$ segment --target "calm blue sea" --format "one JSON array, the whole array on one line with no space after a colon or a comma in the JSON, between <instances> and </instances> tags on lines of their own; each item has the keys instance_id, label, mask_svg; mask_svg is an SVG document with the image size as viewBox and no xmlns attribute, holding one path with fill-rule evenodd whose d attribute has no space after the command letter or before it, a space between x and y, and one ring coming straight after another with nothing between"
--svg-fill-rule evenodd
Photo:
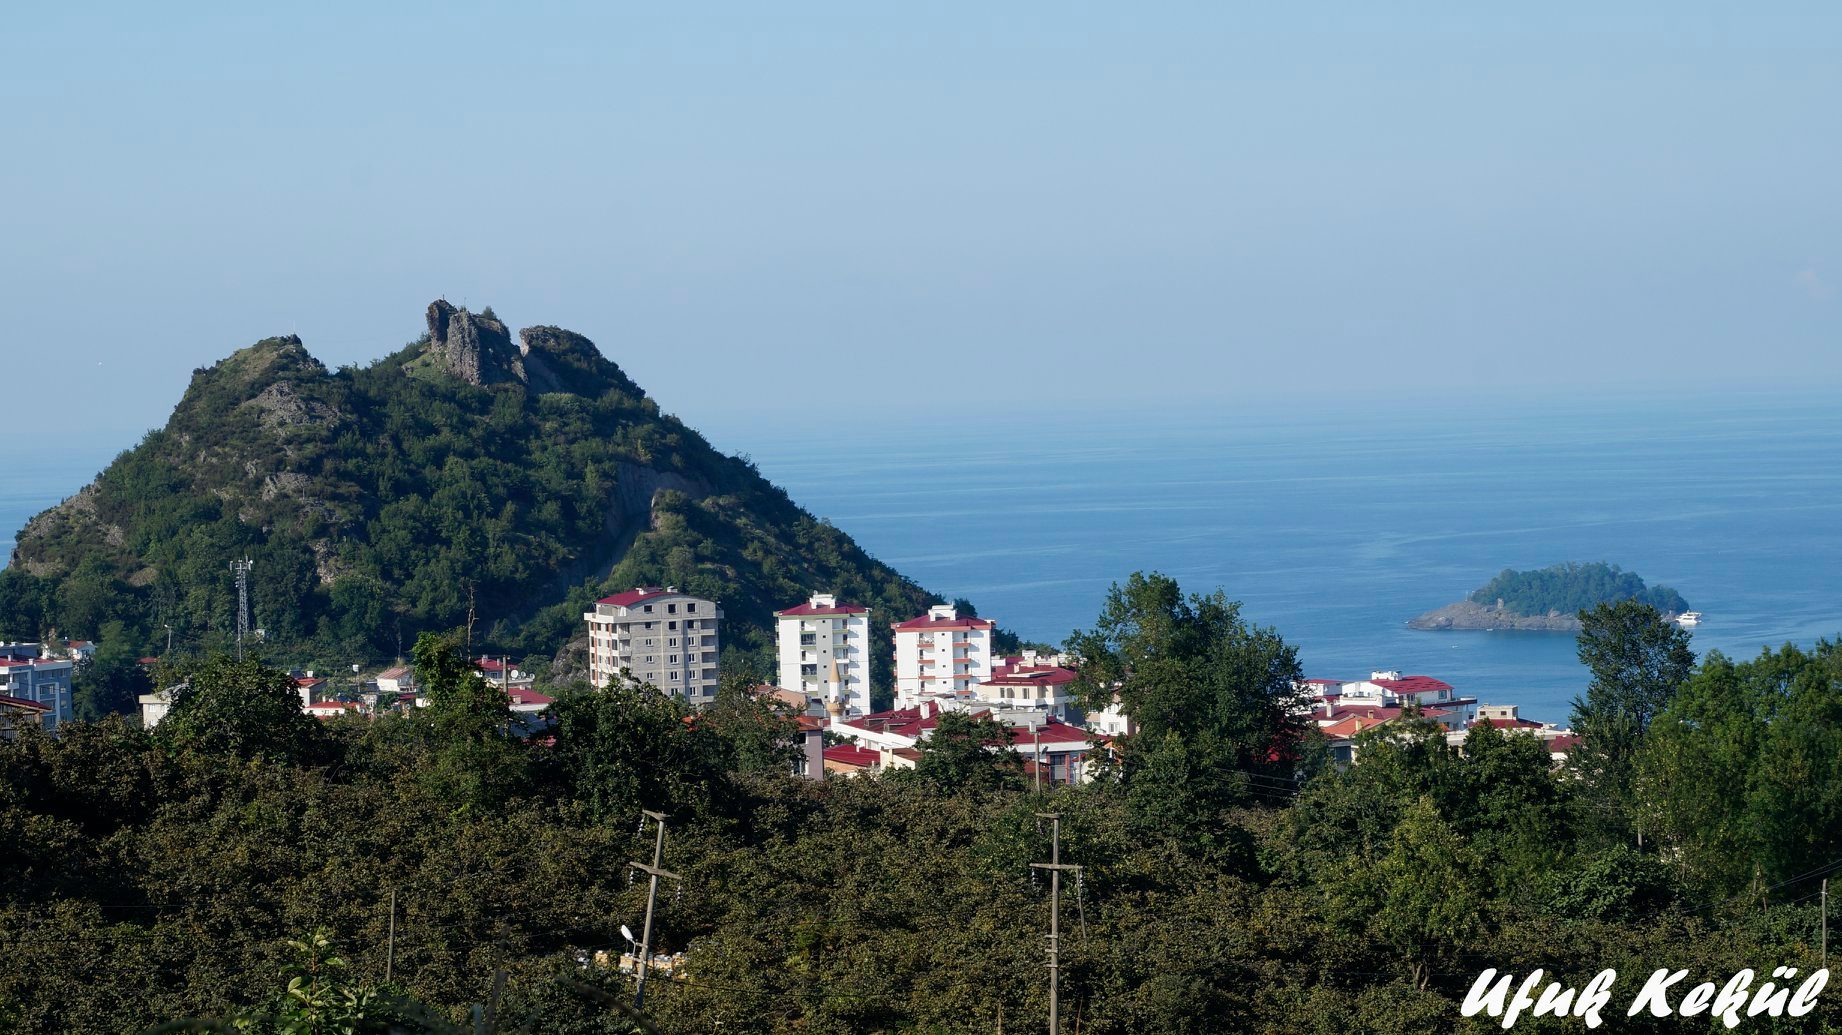
<instances>
[{"instance_id":1,"label":"calm blue sea","mask_svg":"<svg viewBox=\"0 0 1842 1035\"><path fill-rule=\"evenodd\" d=\"M1624 403L1600 400L1548 405L1401 407L1386 403L1251 413L1048 412L1027 418L962 415L931 425L899 421L857 426L740 420L708 429L719 447L748 454L798 501L851 533L870 551L941 594L971 598L981 612L1030 638L1056 642L1093 621L1108 585L1135 570L1161 570L1193 590L1222 589L1300 648L1308 676L1353 678L1380 668L1435 675L1488 702L1517 703L1532 717L1562 721L1585 681L1569 636L1526 633L1424 633L1403 628L1406 618L1460 598L1502 568L1604 559L1676 588L1708 618L1694 636L1695 647L1749 656L1763 645L1842 634L1842 411L1820 399L1754 399ZM127 441L51 461L23 452L0 485L0 535L10 537L29 515L74 492Z\"/></svg>"}]
</instances>

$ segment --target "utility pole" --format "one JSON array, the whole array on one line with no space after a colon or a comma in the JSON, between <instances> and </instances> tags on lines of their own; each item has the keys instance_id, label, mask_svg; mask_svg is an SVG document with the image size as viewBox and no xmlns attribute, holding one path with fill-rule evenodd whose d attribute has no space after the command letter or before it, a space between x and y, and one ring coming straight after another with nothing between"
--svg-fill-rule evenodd
<instances>
[{"instance_id":1,"label":"utility pole","mask_svg":"<svg viewBox=\"0 0 1842 1035\"><path fill-rule=\"evenodd\" d=\"M392 981L393 975L397 891L392 887L390 894L390 909L387 940L386 979L387 984Z\"/></svg>"},{"instance_id":2,"label":"utility pole","mask_svg":"<svg viewBox=\"0 0 1842 1035\"><path fill-rule=\"evenodd\" d=\"M1052 825L1052 842L1051 861L1047 863L1030 863L1031 868L1047 870L1051 875L1051 906L1050 931L1047 937L1048 946L1049 996L1049 1035L1060 1035L1059 1010L1059 899L1061 887L1061 874L1065 871L1080 872L1082 866L1060 863L1059 838L1060 813L1038 813L1036 818L1049 820Z\"/></svg>"},{"instance_id":3,"label":"utility pole","mask_svg":"<svg viewBox=\"0 0 1842 1035\"><path fill-rule=\"evenodd\" d=\"M166 644L165 657L170 657L172 646L173 627L169 624L164 624L164 628L166 632Z\"/></svg>"},{"instance_id":4,"label":"utility pole","mask_svg":"<svg viewBox=\"0 0 1842 1035\"><path fill-rule=\"evenodd\" d=\"M643 1010L644 992L650 968L651 950L651 938L658 886L661 877L682 882L682 876L661 868L667 816L657 811L642 810L642 828L645 818L651 818L656 824L655 850L652 864L629 862L629 867L649 875L650 880L646 912L641 937L635 1004L635 1011Z\"/></svg>"},{"instance_id":5,"label":"utility pole","mask_svg":"<svg viewBox=\"0 0 1842 1035\"><path fill-rule=\"evenodd\" d=\"M1821 937L1821 953L1822 967L1827 969L1827 877L1821 880L1820 895Z\"/></svg>"}]
</instances>

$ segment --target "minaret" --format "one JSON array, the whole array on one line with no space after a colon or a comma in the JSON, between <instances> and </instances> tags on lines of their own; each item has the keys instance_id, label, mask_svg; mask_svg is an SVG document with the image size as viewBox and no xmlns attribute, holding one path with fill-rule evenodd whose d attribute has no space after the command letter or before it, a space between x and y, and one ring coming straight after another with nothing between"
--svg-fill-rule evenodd
<instances>
[{"instance_id":1,"label":"minaret","mask_svg":"<svg viewBox=\"0 0 1842 1035\"><path fill-rule=\"evenodd\" d=\"M830 661L826 710L832 725L840 724L845 714L845 703L842 696L842 680L836 659Z\"/></svg>"}]
</instances>

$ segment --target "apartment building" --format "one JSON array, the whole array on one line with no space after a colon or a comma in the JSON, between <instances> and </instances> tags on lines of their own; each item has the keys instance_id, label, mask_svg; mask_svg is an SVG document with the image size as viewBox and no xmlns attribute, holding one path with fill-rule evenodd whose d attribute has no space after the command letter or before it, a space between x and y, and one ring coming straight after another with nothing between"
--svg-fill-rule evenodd
<instances>
[{"instance_id":1,"label":"apartment building","mask_svg":"<svg viewBox=\"0 0 1842 1035\"><path fill-rule=\"evenodd\" d=\"M835 694L844 705L846 715L854 717L870 712L869 659L869 620L867 607L839 602L833 594L813 594L805 604L775 612L777 628L778 686L829 703Z\"/></svg>"},{"instance_id":2,"label":"apartment building","mask_svg":"<svg viewBox=\"0 0 1842 1035\"><path fill-rule=\"evenodd\" d=\"M34 643L0 643L0 696L44 706L44 711L36 713L46 730L54 730L61 724L74 719L73 684L74 662L67 658L49 658L41 645Z\"/></svg>"},{"instance_id":3,"label":"apartment building","mask_svg":"<svg viewBox=\"0 0 1842 1035\"><path fill-rule=\"evenodd\" d=\"M624 669L634 677L693 704L705 704L714 699L718 684L719 624L723 616L720 607L713 601L685 594L673 587L640 587L599 600L592 611L583 614L589 630L589 665L591 682L600 688Z\"/></svg>"},{"instance_id":4,"label":"apartment building","mask_svg":"<svg viewBox=\"0 0 1842 1035\"><path fill-rule=\"evenodd\" d=\"M993 672L992 637L994 622L976 617L961 618L953 605L935 605L926 615L894 625L897 707L914 707L929 695L971 695L975 687L991 678Z\"/></svg>"}]
</instances>

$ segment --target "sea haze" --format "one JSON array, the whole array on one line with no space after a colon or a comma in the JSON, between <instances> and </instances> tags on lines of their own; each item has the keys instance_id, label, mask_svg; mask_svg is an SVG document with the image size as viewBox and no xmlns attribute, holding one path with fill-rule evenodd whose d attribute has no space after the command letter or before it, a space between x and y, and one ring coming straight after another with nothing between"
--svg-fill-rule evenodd
<instances>
[{"instance_id":1,"label":"sea haze","mask_svg":"<svg viewBox=\"0 0 1842 1035\"><path fill-rule=\"evenodd\" d=\"M800 503L851 533L865 548L938 593L971 598L984 614L1029 638L1057 643L1095 618L1108 585L1135 570L1163 570L1192 591L1222 589L1300 648L1308 676L1353 678L1384 668L1438 676L1487 702L1518 703L1530 717L1562 721L1586 681L1567 635L1528 633L1429 633L1403 628L1413 615L1460 598L1502 568L1604 559L1676 588L1707 617L1694 646L1747 657L1763 645L1842 634L1842 607L1831 582L1842 567L1842 413L1816 399L1405 408L1385 402L1268 414L1085 411L1028 417L969 415L933 424L736 421L709 429L718 447L747 453ZM24 451L0 486L0 533L9 537L30 515L79 489L124 443Z\"/></svg>"}]
</instances>

